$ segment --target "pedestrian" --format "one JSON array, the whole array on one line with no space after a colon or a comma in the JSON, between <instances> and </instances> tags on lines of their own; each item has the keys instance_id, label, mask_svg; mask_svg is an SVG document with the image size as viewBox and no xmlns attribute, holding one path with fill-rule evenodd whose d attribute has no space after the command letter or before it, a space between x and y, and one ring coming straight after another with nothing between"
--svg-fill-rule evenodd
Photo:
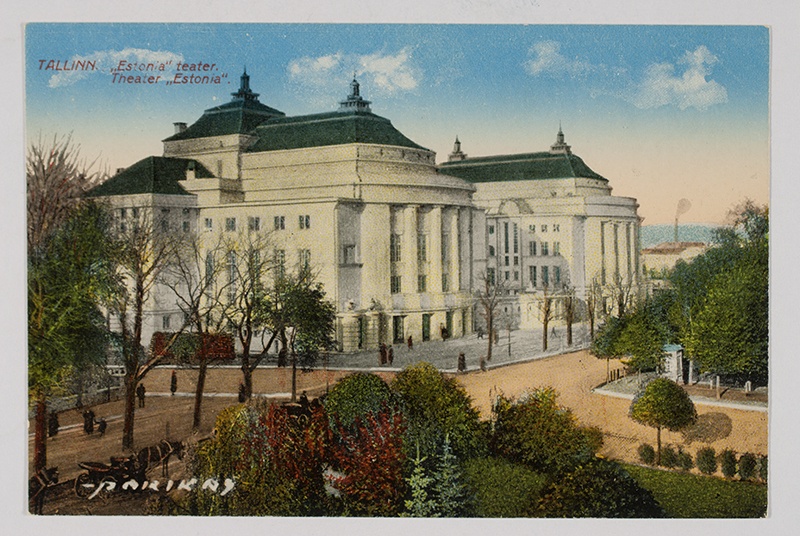
<instances>
[{"instance_id":1,"label":"pedestrian","mask_svg":"<svg viewBox=\"0 0 800 536\"><path fill-rule=\"evenodd\" d=\"M458 357L458 364L457 368L458 372L465 372L466 370L466 362L465 353L461 352Z\"/></svg>"},{"instance_id":2,"label":"pedestrian","mask_svg":"<svg viewBox=\"0 0 800 536\"><path fill-rule=\"evenodd\" d=\"M240 382L238 389L238 399L239 403L244 403L246 400L246 390L244 384Z\"/></svg>"},{"instance_id":3,"label":"pedestrian","mask_svg":"<svg viewBox=\"0 0 800 536\"><path fill-rule=\"evenodd\" d=\"M49 415L48 422L48 436L53 437L58 434L59 428L59 424L58 415L55 411L51 411Z\"/></svg>"},{"instance_id":4,"label":"pedestrian","mask_svg":"<svg viewBox=\"0 0 800 536\"><path fill-rule=\"evenodd\" d=\"M301 394L299 398L299 402L302 407L304 411L307 411L309 407L309 400L306 392L304 389Z\"/></svg>"},{"instance_id":5,"label":"pedestrian","mask_svg":"<svg viewBox=\"0 0 800 536\"><path fill-rule=\"evenodd\" d=\"M145 408L145 402L146 388L141 382L136 389L136 395L138 399L139 404L137 405L141 408Z\"/></svg>"},{"instance_id":6,"label":"pedestrian","mask_svg":"<svg viewBox=\"0 0 800 536\"><path fill-rule=\"evenodd\" d=\"M384 365L387 361L388 357L387 352L387 347L385 343L381 343L379 349L379 365Z\"/></svg>"},{"instance_id":7,"label":"pedestrian","mask_svg":"<svg viewBox=\"0 0 800 536\"><path fill-rule=\"evenodd\" d=\"M107 423L105 419L106 418L101 417L97 422L98 426L98 430L100 437L102 437L106 431L107 427Z\"/></svg>"},{"instance_id":8,"label":"pedestrian","mask_svg":"<svg viewBox=\"0 0 800 536\"><path fill-rule=\"evenodd\" d=\"M174 369L172 372L170 384L170 388L171 396L174 396L177 390L177 377L176 372Z\"/></svg>"},{"instance_id":9,"label":"pedestrian","mask_svg":"<svg viewBox=\"0 0 800 536\"><path fill-rule=\"evenodd\" d=\"M84 430L87 435L93 434L94 428L94 422L95 416L94 412L90 409L84 411L83 415L84 419Z\"/></svg>"},{"instance_id":10,"label":"pedestrian","mask_svg":"<svg viewBox=\"0 0 800 536\"><path fill-rule=\"evenodd\" d=\"M483 334L484 336L483 329L483 328L479 326L476 330L478 340L479 339L483 339Z\"/></svg>"},{"instance_id":11,"label":"pedestrian","mask_svg":"<svg viewBox=\"0 0 800 536\"><path fill-rule=\"evenodd\" d=\"M409 350L413 350L413 339L411 335L409 335L407 339L407 345Z\"/></svg>"},{"instance_id":12,"label":"pedestrian","mask_svg":"<svg viewBox=\"0 0 800 536\"><path fill-rule=\"evenodd\" d=\"M388 364L391 366L393 362L394 357L393 352L393 347L389 347L388 350L387 361L388 359Z\"/></svg>"},{"instance_id":13,"label":"pedestrian","mask_svg":"<svg viewBox=\"0 0 800 536\"><path fill-rule=\"evenodd\" d=\"M480 362L480 367L481 371L485 372L487 369L486 365L486 361L485 357L481 357Z\"/></svg>"}]
</instances>

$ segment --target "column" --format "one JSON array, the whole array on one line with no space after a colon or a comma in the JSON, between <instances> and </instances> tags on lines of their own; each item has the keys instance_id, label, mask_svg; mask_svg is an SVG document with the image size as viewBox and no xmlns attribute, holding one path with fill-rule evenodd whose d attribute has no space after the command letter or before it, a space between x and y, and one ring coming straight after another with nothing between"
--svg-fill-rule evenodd
<instances>
[{"instance_id":1,"label":"column","mask_svg":"<svg viewBox=\"0 0 800 536\"><path fill-rule=\"evenodd\" d=\"M408 205L404 208L403 215L404 224L403 227L403 234L401 238L401 257L403 268L401 284L403 294L416 293L418 272L417 223L419 205Z\"/></svg>"},{"instance_id":2,"label":"column","mask_svg":"<svg viewBox=\"0 0 800 536\"><path fill-rule=\"evenodd\" d=\"M434 206L429 213L430 248L428 257L430 269L428 275L428 288L430 292L442 293L442 275L443 271L442 260L442 245L443 213L442 206Z\"/></svg>"},{"instance_id":3,"label":"column","mask_svg":"<svg viewBox=\"0 0 800 536\"><path fill-rule=\"evenodd\" d=\"M454 293L458 292L460 288L460 284L461 272L460 268L461 256L461 235L460 231L461 213L460 208L456 207L452 210L450 222L450 250L449 254L450 264L450 273L449 277L450 283L450 291Z\"/></svg>"}]
</instances>

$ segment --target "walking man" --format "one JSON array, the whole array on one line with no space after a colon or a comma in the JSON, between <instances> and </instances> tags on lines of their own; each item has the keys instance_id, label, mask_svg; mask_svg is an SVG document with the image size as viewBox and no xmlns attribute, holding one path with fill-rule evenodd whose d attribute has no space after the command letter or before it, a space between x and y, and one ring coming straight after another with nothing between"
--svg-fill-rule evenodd
<instances>
[{"instance_id":1,"label":"walking man","mask_svg":"<svg viewBox=\"0 0 800 536\"><path fill-rule=\"evenodd\" d=\"M141 382L136 389L136 394L139 402L138 407L143 408L145 407L145 400L146 390L143 384Z\"/></svg>"}]
</instances>

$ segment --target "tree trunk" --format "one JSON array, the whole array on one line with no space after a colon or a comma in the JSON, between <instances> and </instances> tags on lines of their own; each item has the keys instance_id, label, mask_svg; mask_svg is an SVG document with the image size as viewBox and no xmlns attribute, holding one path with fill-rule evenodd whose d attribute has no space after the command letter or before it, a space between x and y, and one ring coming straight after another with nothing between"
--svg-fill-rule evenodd
<instances>
[{"instance_id":1,"label":"tree trunk","mask_svg":"<svg viewBox=\"0 0 800 536\"><path fill-rule=\"evenodd\" d=\"M492 348L494 336L493 325L493 319L492 315L489 315L487 321L488 327L487 325L488 333L488 340L487 361L491 361L492 355Z\"/></svg>"},{"instance_id":2,"label":"tree trunk","mask_svg":"<svg viewBox=\"0 0 800 536\"><path fill-rule=\"evenodd\" d=\"M201 417L201 409L207 370L207 359L201 357L198 376L195 395L195 401L192 427L193 431L198 431L200 427Z\"/></svg>"},{"instance_id":3,"label":"tree trunk","mask_svg":"<svg viewBox=\"0 0 800 536\"><path fill-rule=\"evenodd\" d=\"M543 332L542 349L543 351L547 351L548 347L548 334L549 320L545 315L545 318L543 318Z\"/></svg>"},{"instance_id":4,"label":"tree trunk","mask_svg":"<svg viewBox=\"0 0 800 536\"><path fill-rule=\"evenodd\" d=\"M607 370L606 383L609 383L610 381L610 357L608 357L606 358L607 364Z\"/></svg>"},{"instance_id":5,"label":"tree trunk","mask_svg":"<svg viewBox=\"0 0 800 536\"><path fill-rule=\"evenodd\" d=\"M46 444L47 436L46 432L47 416L47 406L46 395L43 393L38 393L36 401L35 428L34 447L34 471L37 472L46 467Z\"/></svg>"},{"instance_id":6,"label":"tree trunk","mask_svg":"<svg viewBox=\"0 0 800 536\"><path fill-rule=\"evenodd\" d=\"M657 428L657 440L656 461L656 465L659 466L661 465L661 428L659 425Z\"/></svg>"},{"instance_id":7,"label":"tree trunk","mask_svg":"<svg viewBox=\"0 0 800 536\"><path fill-rule=\"evenodd\" d=\"M246 400L250 400L252 396L252 370L250 366L250 359L243 354L242 361L243 383L245 390L244 394Z\"/></svg>"},{"instance_id":8,"label":"tree trunk","mask_svg":"<svg viewBox=\"0 0 800 536\"><path fill-rule=\"evenodd\" d=\"M136 395L135 391L137 382L136 381L135 375L127 374L125 380L125 401L124 414L123 437L122 443L123 449L132 450L134 439L134 416L136 400Z\"/></svg>"},{"instance_id":9,"label":"tree trunk","mask_svg":"<svg viewBox=\"0 0 800 536\"><path fill-rule=\"evenodd\" d=\"M572 326L573 328L572 320L570 319L567 324L567 346L572 346L573 342L573 333Z\"/></svg>"},{"instance_id":10,"label":"tree trunk","mask_svg":"<svg viewBox=\"0 0 800 536\"><path fill-rule=\"evenodd\" d=\"M291 402L294 403L296 402L296 394L297 388L296 384L297 378L297 357L296 352L292 351L292 373L291 396Z\"/></svg>"}]
</instances>

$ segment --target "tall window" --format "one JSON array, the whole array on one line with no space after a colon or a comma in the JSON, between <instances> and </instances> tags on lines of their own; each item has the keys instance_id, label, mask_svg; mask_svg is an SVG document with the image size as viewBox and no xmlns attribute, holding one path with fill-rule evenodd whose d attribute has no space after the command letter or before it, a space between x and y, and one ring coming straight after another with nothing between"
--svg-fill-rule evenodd
<instances>
[{"instance_id":1,"label":"tall window","mask_svg":"<svg viewBox=\"0 0 800 536\"><path fill-rule=\"evenodd\" d=\"M509 252L509 226L508 222L504 222L504 253L508 254Z\"/></svg>"},{"instance_id":2,"label":"tall window","mask_svg":"<svg viewBox=\"0 0 800 536\"><path fill-rule=\"evenodd\" d=\"M422 263L427 262L427 238L425 234L417 234L417 254L418 262Z\"/></svg>"},{"instance_id":3,"label":"tall window","mask_svg":"<svg viewBox=\"0 0 800 536\"><path fill-rule=\"evenodd\" d=\"M207 291L207 294L210 294L214 276L214 259L213 254L209 252L206 256L205 263L205 287Z\"/></svg>"},{"instance_id":4,"label":"tall window","mask_svg":"<svg viewBox=\"0 0 800 536\"><path fill-rule=\"evenodd\" d=\"M560 242L554 242L553 245L553 255L560 255Z\"/></svg>"},{"instance_id":5,"label":"tall window","mask_svg":"<svg viewBox=\"0 0 800 536\"><path fill-rule=\"evenodd\" d=\"M184 233L188 233L190 230L190 222L188 221L183 221L182 224L182 229Z\"/></svg>"},{"instance_id":6,"label":"tall window","mask_svg":"<svg viewBox=\"0 0 800 536\"><path fill-rule=\"evenodd\" d=\"M300 249L299 252L299 258L300 266L305 269L309 268L311 264L311 254L310 250L306 249Z\"/></svg>"},{"instance_id":7,"label":"tall window","mask_svg":"<svg viewBox=\"0 0 800 536\"><path fill-rule=\"evenodd\" d=\"M401 275L392 275L390 279L390 289L393 294L399 293L402 291L401 282Z\"/></svg>"},{"instance_id":8,"label":"tall window","mask_svg":"<svg viewBox=\"0 0 800 536\"><path fill-rule=\"evenodd\" d=\"M166 315L162 316L162 329L165 330L169 330L171 324L170 317L169 315Z\"/></svg>"},{"instance_id":9,"label":"tall window","mask_svg":"<svg viewBox=\"0 0 800 536\"><path fill-rule=\"evenodd\" d=\"M490 245L489 248L489 256L495 256L495 250L494 246Z\"/></svg>"},{"instance_id":10,"label":"tall window","mask_svg":"<svg viewBox=\"0 0 800 536\"><path fill-rule=\"evenodd\" d=\"M236 218L226 218L225 223L225 230L229 232L237 230L236 229Z\"/></svg>"},{"instance_id":11,"label":"tall window","mask_svg":"<svg viewBox=\"0 0 800 536\"><path fill-rule=\"evenodd\" d=\"M532 256L536 256L537 254L537 245L536 241L530 241L529 244L529 255Z\"/></svg>"},{"instance_id":12,"label":"tall window","mask_svg":"<svg viewBox=\"0 0 800 536\"><path fill-rule=\"evenodd\" d=\"M489 225L488 228L488 234L493 235L495 231L495 229L494 225Z\"/></svg>"},{"instance_id":13,"label":"tall window","mask_svg":"<svg viewBox=\"0 0 800 536\"><path fill-rule=\"evenodd\" d=\"M213 228L213 222L212 218L205 218L204 223L206 231L207 230L212 230Z\"/></svg>"},{"instance_id":14,"label":"tall window","mask_svg":"<svg viewBox=\"0 0 800 536\"><path fill-rule=\"evenodd\" d=\"M283 216L275 216L274 219L274 229L277 230L284 230L285 228L285 217Z\"/></svg>"},{"instance_id":15,"label":"tall window","mask_svg":"<svg viewBox=\"0 0 800 536\"><path fill-rule=\"evenodd\" d=\"M541 253L544 257L545 256L549 255L549 243L547 242L542 242L541 245Z\"/></svg>"},{"instance_id":16,"label":"tall window","mask_svg":"<svg viewBox=\"0 0 800 536\"><path fill-rule=\"evenodd\" d=\"M228 290L229 300L232 301L235 299L236 295L237 276L236 255L236 251L230 251L228 254L228 264L229 286Z\"/></svg>"},{"instance_id":17,"label":"tall window","mask_svg":"<svg viewBox=\"0 0 800 536\"><path fill-rule=\"evenodd\" d=\"M401 237L399 234L393 233L390 236L390 262L401 262Z\"/></svg>"},{"instance_id":18,"label":"tall window","mask_svg":"<svg viewBox=\"0 0 800 536\"><path fill-rule=\"evenodd\" d=\"M422 293L427 292L427 280L426 275L422 274L421 274L419 275L418 276L417 287L417 292Z\"/></svg>"},{"instance_id":19,"label":"tall window","mask_svg":"<svg viewBox=\"0 0 800 536\"><path fill-rule=\"evenodd\" d=\"M343 247L343 264L356 264L356 246L352 244L345 244Z\"/></svg>"},{"instance_id":20,"label":"tall window","mask_svg":"<svg viewBox=\"0 0 800 536\"><path fill-rule=\"evenodd\" d=\"M515 254L519 252L519 235L518 226L515 222L515 224L513 224L513 251Z\"/></svg>"},{"instance_id":21,"label":"tall window","mask_svg":"<svg viewBox=\"0 0 800 536\"><path fill-rule=\"evenodd\" d=\"M550 286L549 285L549 267L545 266L544 265L541 269L542 283L544 287Z\"/></svg>"},{"instance_id":22,"label":"tall window","mask_svg":"<svg viewBox=\"0 0 800 536\"><path fill-rule=\"evenodd\" d=\"M559 266L555 266L553 269L554 283L556 286L560 285L561 281L561 270Z\"/></svg>"},{"instance_id":23,"label":"tall window","mask_svg":"<svg viewBox=\"0 0 800 536\"><path fill-rule=\"evenodd\" d=\"M302 229L309 229L310 227L310 215L300 215L299 218L299 228Z\"/></svg>"},{"instance_id":24,"label":"tall window","mask_svg":"<svg viewBox=\"0 0 800 536\"><path fill-rule=\"evenodd\" d=\"M529 278L531 286L536 287L537 285L537 267L535 266L530 266L529 269Z\"/></svg>"},{"instance_id":25,"label":"tall window","mask_svg":"<svg viewBox=\"0 0 800 536\"><path fill-rule=\"evenodd\" d=\"M248 219L248 230L251 231L259 231L260 229L260 217L255 216L250 216Z\"/></svg>"},{"instance_id":26,"label":"tall window","mask_svg":"<svg viewBox=\"0 0 800 536\"><path fill-rule=\"evenodd\" d=\"M442 277L442 291L445 292L449 292L449 281L448 274L443 272Z\"/></svg>"},{"instance_id":27,"label":"tall window","mask_svg":"<svg viewBox=\"0 0 800 536\"><path fill-rule=\"evenodd\" d=\"M489 284L494 285L496 281L495 273L495 269L493 268L488 268L486 273Z\"/></svg>"},{"instance_id":28,"label":"tall window","mask_svg":"<svg viewBox=\"0 0 800 536\"><path fill-rule=\"evenodd\" d=\"M285 250L281 249L276 249L274 255L274 261L276 273L279 277L283 277L285 274Z\"/></svg>"}]
</instances>

